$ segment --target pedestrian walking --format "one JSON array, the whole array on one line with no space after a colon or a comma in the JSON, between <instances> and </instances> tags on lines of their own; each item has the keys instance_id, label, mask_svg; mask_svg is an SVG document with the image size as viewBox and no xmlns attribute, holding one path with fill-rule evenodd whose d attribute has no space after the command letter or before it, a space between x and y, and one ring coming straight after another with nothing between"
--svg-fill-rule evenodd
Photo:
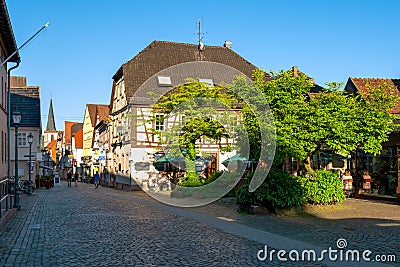
<instances>
[{"instance_id":1,"label":"pedestrian walking","mask_svg":"<svg viewBox=\"0 0 400 267\"><path fill-rule=\"evenodd\" d=\"M79 176L78 172L75 172L74 176L75 186L78 186L77 182L79 177Z\"/></svg>"},{"instance_id":2,"label":"pedestrian walking","mask_svg":"<svg viewBox=\"0 0 400 267\"><path fill-rule=\"evenodd\" d=\"M97 170L96 173L94 175L94 179L95 189L97 189L99 184L99 175Z\"/></svg>"},{"instance_id":3,"label":"pedestrian walking","mask_svg":"<svg viewBox=\"0 0 400 267\"><path fill-rule=\"evenodd\" d=\"M71 187L72 173L72 171L68 171L67 175L67 179L68 187Z\"/></svg>"}]
</instances>

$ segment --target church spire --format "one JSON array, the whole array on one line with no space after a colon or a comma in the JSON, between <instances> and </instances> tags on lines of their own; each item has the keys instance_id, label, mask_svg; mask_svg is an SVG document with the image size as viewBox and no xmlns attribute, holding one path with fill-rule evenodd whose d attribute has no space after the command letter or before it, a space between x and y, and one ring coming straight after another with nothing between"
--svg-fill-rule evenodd
<instances>
[{"instance_id":1,"label":"church spire","mask_svg":"<svg viewBox=\"0 0 400 267\"><path fill-rule=\"evenodd\" d=\"M55 123L53 110L52 99L50 99L50 104L49 108L47 124L46 131L55 131L56 129Z\"/></svg>"}]
</instances>

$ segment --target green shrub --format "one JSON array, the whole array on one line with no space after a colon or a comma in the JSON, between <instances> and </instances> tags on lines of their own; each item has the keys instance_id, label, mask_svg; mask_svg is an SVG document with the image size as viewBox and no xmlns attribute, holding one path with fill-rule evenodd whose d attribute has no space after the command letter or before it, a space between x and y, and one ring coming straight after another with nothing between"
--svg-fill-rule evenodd
<instances>
[{"instance_id":1,"label":"green shrub","mask_svg":"<svg viewBox=\"0 0 400 267\"><path fill-rule=\"evenodd\" d=\"M250 204L261 205L269 208L270 206L282 208L295 207L299 206L304 203L303 190L301 183L298 181L297 177L292 176L283 170L277 169L271 169L267 177L260 187L253 193L248 192L249 183L244 184L238 191L236 200L237 204ZM252 179L248 178L248 182Z\"/></svg>"},{"instance_id":2,"label":"green shrub","mask_svg":"<svg viewBox=\"0 0 400 267\"><path fill-rule=\"evenodd\" d=\"M280 169L271 169L266 179L262 185L255 191L255 197L257 201L265 206L272 205L273 207L286 208L291 207L295 207L299 206L304 203L303 189L301 184L296 177L289 174L285 171Z\"/></svg>"},{"instance_id":3,"label":"green shrub","mask_svg":"<svg viewBox=\"0 0 400 267\"><path fill-rule=\"evenodd\" d=\"M192 196L194 192L196 192L196 196L200 196L210 198L221 197L222 195L227 196L225 195L235 196L235 191L234 187L239 176L239 173L231 172L215 172L210 175L210 177L205 180L196 173L188 173L186 177L181 177L178 183L179 187L173 191L181 191L184 198L185 197ZM218 178L218 183L211 183L217 180ZM233 188L232 189L228 191L229 188ZM196 187L195 189L192 187Z\"/></svg>"},{"instance_id":4,"label":"green shrub","mask_svg":"<svg viewBox=\"0 0 400 267\"><path fill-rule=\"evenodd\" d=\"M236 204L251 205L256 203L255 197L254 196L254 192L252 192L250 193L248 189L249 189L249 183L245 183L244 185L239 188L236 192ZM249 179L248 180L249 182Z\"/></svg>"},{"instance_id":5,"label":"green shrub","mask_svg":"<svg viewBox=\"0 0 400 267\"><path fill-rule=\"evenodd\" d=\"M231 196L235 196L235 186L237 182L241 177L239 173L233 172L215 172L203 183L201 187L198 188L199 193L204 196L212 198L230 195Z\"/></svg>"},{"instance_id":6,"label":"green shrub","mask_svg":"<svg viewBox=\"0 0 400 267\"><path fill-rule=\"evenodd\" d=\"M299 178L301 181L304 189L304 193L306 202L313 204L333 204L339 202L345 201L345 195L342 188L342 183L338 175L332 172L325 170L317 171L316 176L311 178L307 178L303 177Z\"/></svg>"},{"instance_id":7,"label":"green shrub","mask_svg":"<svg viewBox=\"0 0 400 267\"><path fill-rule=\"evenodd\" d=\"M181 177L178 183L179 186L188 187L194 187L202 185L202 183L199 178L199 176L195 173L188 173L187 176L183 177Z\"/></svg>"},{"instance_id":8,"label":"green shrub","mask_svg":"<svg viewBox=\"0 0 400 267\"><path fill-rule=\"evenodd\" d=\"M208 184L218 179L224 172L223 171L220 171L216 172L211 173L211 175L205 180L204 184Z\"/></svg>"}]
</instances>

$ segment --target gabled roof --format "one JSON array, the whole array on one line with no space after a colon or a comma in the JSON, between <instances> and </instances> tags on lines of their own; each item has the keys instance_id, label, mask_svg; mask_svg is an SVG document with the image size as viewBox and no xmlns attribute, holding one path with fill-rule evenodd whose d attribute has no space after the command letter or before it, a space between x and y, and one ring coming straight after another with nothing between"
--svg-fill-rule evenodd
<instances>
[{"instance_id":1,"label":"gabled roof","mask_svg":"<svg viewBox=\"0 0 400 267\"><path fill-rule=\"evenodd\" d=\"M83 123L79 123L71 127L72 131L71 135L75 138L75 148L79 149L83 148Z\"/></svg>"},{"instance_id":2,"label":"gabled roof","mask_svg":"<svg viewBox=\"0 0 400 267\"><path fill-rule=\"evenodd\" d=\"M80 123L78 122L65 121L64 131L65 143L71 145L72 139L71 140L72 133L71 135L72 130L71 128L75 125Z\"/></svg>"},{"instance_id":3,"label":"gabled roof","mask_svg":"<svg viewBox=\"0 0 400 267\"><path fill-rule=\"evenodd\" d=\"M109 106L107 105L97 105L97 117L99 121L103 120L108 114L109 116Z\"/></svg>"},{"instance_id":4,"label":"gabled roof","mask_svg":"<svg viewBox=\"0 0 400 267\"><path fill-rule=\"evenodd\" d=\"M400 79L380 78L354 78L350 77L347 82L345 87L345 91L354 94L359 94L364 95L370 93L371 88L377 87L383 84L389 84L388 90L393 90L396 95L400 97ZM392 114L400 114L400 101L391 111Z\"/></svg>"},{"instance_id":5,"label":"gabled roof","mask_svg":"<svg viewBox=\"0 0 400 267\"><path fill-rule=\"evenodd\" d=\"M40 86L31 86L11 87L10 85L11 93L10 104L11 114L17 110L21 113L21 121L19 127L28 127L37 128L41 129L41 122L40 99Z\"/></svg>"},{"instance_id":6,"label":"gabled roof","mask_svg":"<svg viewBox=\"0 0 400 267\"><path fill-rule=\"evenodd\" d=\"M77 123L73 125L72 124L71 131L71 136L74 136L75 133L81 129L83 129L83 123Z\"/></svg>"},{"instance_id":7,"label":"gabled roof","mask_svg":"<svg viewBox=\"0 0 400 267\"><path fill-rule=\"evenodd\" d=\"M88 110L91 122L92 127L95 127L96 125L97 117L101 120L109 114L109 107L108 105L98 104L88 104L86 105Z\"/></svg>"},{"instance_id":8,"label":"gabled roof","mask_svg":"<svg viewBox=\"0 0 400 267\"><path fill-rule=\"evenodd\" d=\"M204 50L200 51L198 45L163 41L154 41L133 58L121 66L113 77L113 88L111 97L110 106L112 106L115 84L120 78L124 77L125 89L125 93L128 100L133 96L136 91L148 78L166 68L183 63L197 61L207 61L225 64L238 70L247 76L252 78L252 72L256 67L229 48L221 46L205 46ZM195 77L184 77L187 78L197 78Z\"/></svg>"},{"instance_id":9,"label":"gabled roof","mask_svg":"<svg viewBox=\"0 0 400 267\"><path fill-rule=\"evenodd\" d=\"M0 36L4 43L4 47L6 54L5 59L17 50L17 47L13 31L10 20L8 11L6 5L5 0L0 0ZM11 62L16 62L20 60L19 54L18 52L8 61Z\"/></svg>"},{"instance_id":10,"label":"gabled roof","mask_svg":"<svg viewBox=\"0 0 400 267\"><path fill-rule=\"evenodd\" d=\"M56 161L56 157L57 153L56 154L57 144L57 140L53 140L46 146L45 150L46 148L46 150L51 152L51 157L54 162Z\"/></svg>"},{"instance_id":11,"label":"gabled roof","mask_svg":"<svg viewBox=\"0 0 400 267\"><path fill-rule=\"evenodd\" d=\"M48 149L52 149L57 147L57 140L53 140L45 147Z\"/></svg>"}]
</instances>

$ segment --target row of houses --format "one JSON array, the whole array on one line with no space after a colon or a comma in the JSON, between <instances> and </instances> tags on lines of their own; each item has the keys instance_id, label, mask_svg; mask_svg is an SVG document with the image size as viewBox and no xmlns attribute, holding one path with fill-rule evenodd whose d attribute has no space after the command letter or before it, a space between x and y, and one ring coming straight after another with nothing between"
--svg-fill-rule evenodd
<instances>
[{"instance_id":1,"label":"row of houses","mask_svg":"<svg viewBox=\"0 0 400 267\"><path fill-rule=\"evenodd\" d=\"M170 119L163 122L148 120L154 101L147 93L151 92L161 96L184 82L186 78L192 78L215 85L229 83L238 75L245 75L250 81L253 69L257 68L231 49L231 42L227 41L221 46L209 46L160 41L154 41L133 58L120 66L112 78L112 85L109 104L87 104L82 122L65 121L63 132L56 129L51 99L46 128L42 136L40 106L40 87L28 85L25 77L11 77L10 72L14 67L8 69L7 64L14 63L18 66L20 59L17 48L5 2L1 0L0 5L1 66L0 123L1 132L0 143L0 177L18 174L22 179L27 179L29 173L34 176L51 174L53 166L57 166L61 176L65 177L67 170L79 171L83 177L90 177L98 170L106 184L128 184L132 182L141 182L153 169L153 163L165 154L156 135L150 129L163 130L175 122ZM382 154L374 156L356 150L344 160L327 151L315 156L313 162L315 167L341 170L348 168L360 173L364 170L368 170L376 176L381 176L385 188L381 193L391 195L399 194L399 134L395 132L390 134L389 141L383 144ZM344 90L356 94L368 94L367 84L391 83L399 95L400 80L394 79L349 78ZM236 152L227 153L220 150L219 146L202 143L202 150L211 156L212 160L208 167L212 171L224 169L222 162ZM18 126L19 132L15 138L15 126L12 120L8 121L13 113L19 111L23 117ZM299 163L294 159L288 159L287 169L293 173L297 171ZM13 148L18 143L18 171L14 168L16 156ZM34 142L30 145L27 139L32 134ZM400 111L399 106L391 111L398 115ZM32 151L31 156L34 160L29 162L29 147ZM234 141L225 139L226 144ZM298 70L293 68L294 76ZM3 63L8 57L8 63ZM315 90L321 87L315 85ZM8 100L8 87L10 95Z\"/></svg>"},{"instance_id":2,"label":"row of houses","mask_svg":"<svg viewBox=\"0 0 400 267\"><path fill-rule=\"evenodd\" d=\"M40 87L27 85L26 77L12 77L10 72L19 65L20 59L5 1L0 0L0 57L1 63L0 74L1 78L0 107L0 177L17 174L25 180L30 173L34 176L52 174L55 165L63 178L69 170L78 171L82 177L90 177L98 170L106 184L129 184L133 182L141 183L154 169L153 163L166 154L152 129L163 130L176 122L174 118L163 121L148 120L155 100L149 96L149 92L162 96L177 86L186 83L185 78L192 78L214 85L231 82L237 75L244 75L250 81L255 66L233 51L231 42L227 41L221 46L205 46L201 43L197 44L189 44L161 41L154 41L129 61L121 65L112 78L112 85L109 104L87 104L82 122L65 121L63 131L56 130L52 100L50 104L46 129L42 135L40 107ZM399 133L390 133L389 141L383 144L383 152L379 155L370 155L356 150L344 160L327 151L314 157L313 166L331 169L352 169L358 172L368 170L383 178L385 186L382 194L395 195L400 193L399 173ZM400 96L400 79L349 78L345 88L347 92L355 94L369 94L366 84L377 85L384 82L392 84L396 91ZM236 153L224 152L215 144L201 143L201 149L212 159L207 166L211 172L224 169L222 162ZM287 169L293 173L297 172L298 164L295 159L288 159ZM11 115L17 112L23 116L21 121L17 126L11 119ZM18 169L13 168L17 159L14 148L18 144ZM399 116L400 104L391 112ZM31 145L26 138L30 135L34 137ZM294 76L298 70L294 66L293 70ZM16 63L9 69L9 63ZM16 125L19 130L15 137ZM234 140L224 140L226 144ZM315 85L315 90L321 87Z\"/></svg>"},{"instance_id":3,"label":"row of houses","mask_svg":"<svg viewBox=\"0 0 400 267\"><path fill-rule=\"evenodd\" d=\"M152 129L163 130L172 123L171 119L163 121L149 120L149 116L155 116L151 112L155 100L148 94L163 95L177 86L186 83L185 78L192 78L215 85L232 82L237 75L244 75L250 81L255 66L233 51L229 40L221 46L209 46L161 41L154 41L133 58L121 66L112 78L110 100L109 104L87 104L83 122L65 122L65 130L61 133L55 130L53 123L48 124L44 136L46 145L55 149L54 158L64 176L69 169L77 170L85 177L92 176L97 170L103 178L104 183L112 185L127 184L134 182L142 183L152 170L154 162L166 154ZM398 133L392 133L389 142L384 144L382 155L372 156L358 151L344 159L336 160L333 154L316 155L313 165L330 169L353 169L360 172L366 169L377 172L381 171L390 177L385 194L395 195L399 193L398 178ZM392 83L400 95L399 81L394 79L349 78L344 90L356 94L366 94L367 82L372 85L383 82ZM207 166L212 171L225 169L222 162L235 154L235 151L228 153L221 151L217 145L200 143L201 150L211 156L212 162ZM298 166L297 160L293 159L286 164L289 171L295 172ZM311 94L319 90L321 86L315 85ZM51 117L53 111L49 110L49 122L54 121ZM297 67L293 67L294 76L298 71ZM396 113L398 109L391 111ZM47 144L53 140L53 144Z\"/></svg>"}]
</instances>

